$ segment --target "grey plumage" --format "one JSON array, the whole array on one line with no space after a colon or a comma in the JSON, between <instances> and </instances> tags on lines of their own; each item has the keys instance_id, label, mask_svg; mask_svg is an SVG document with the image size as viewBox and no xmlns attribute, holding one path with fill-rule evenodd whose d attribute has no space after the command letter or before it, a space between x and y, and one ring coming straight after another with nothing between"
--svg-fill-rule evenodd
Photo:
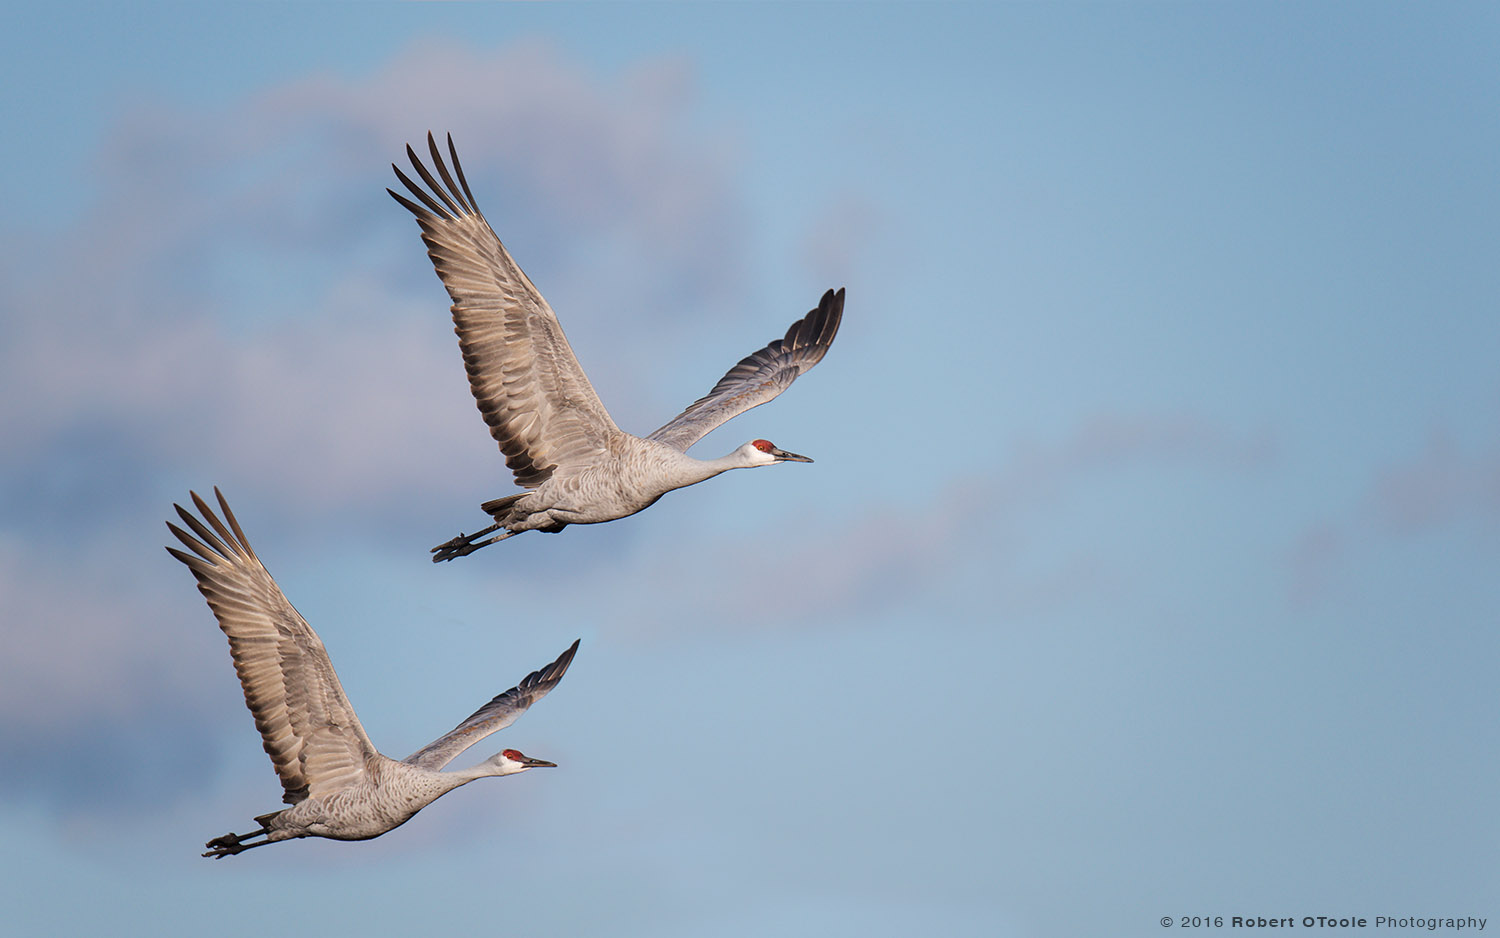
<instances>
[{"instance_id":1,"label":"grey plumage","mask_svg":"<svg viewBox=\"0 0 1500 938\"><path fill-rule=\"evenodd\" d=\"M370 839L397 827L441 795L479 777L510 774L550 764L508 749L470 769L438 772L461 752L514 721L561 680L579 647L577 641L554 662L490 701L448 733L399 763L379 753L369 740L341 686L322 641L289 601L256 555L221 493L215 489L223 520L194 492L190 495L200 517L174 505L191 534L169 521L168 528L192 553L168 546L167 551L190 568L228 641L245 698L282 786L288 808L257 817L260 829L244 835L228 834L208 842L207 856L220 857L281 840L310 836L349 840Z\"/></svg>"},{"instance_id":2,"label":"grey plumage","mask_svg":"<svg viewBox=\"0 0 1500 938\"><path fill-rule=\"evenodd\" d=\"M502 244L477 207L449 136L447 162L430 133L427 141L436 176L408 145L407 154L425 189L393 164L394 172L416 201L388 189L416 218L435 269L452 300L452 314L472 394L518 485L528 491L484 503L495 524L471 535L461 535L433 549L434 561L448 560L526 530L559 531L568 524L608 522L640 511L670 490L699 482L730 469L809 459L780 450L763 440L752 441L719 460L696 460L684 452L714 428L742 412L772 399L823 358L837 333L844 305L844 289L826 291L817 308L792 325L784 336L740 361L704 397L645 439L618 429L580 366L553 311Z\"/></svg>"}]
</instances>

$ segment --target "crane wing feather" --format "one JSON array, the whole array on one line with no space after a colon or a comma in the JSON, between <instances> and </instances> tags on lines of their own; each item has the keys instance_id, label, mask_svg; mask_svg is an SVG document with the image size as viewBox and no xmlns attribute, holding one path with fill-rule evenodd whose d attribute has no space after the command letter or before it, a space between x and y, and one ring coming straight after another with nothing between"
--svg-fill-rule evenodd
<instances>
[{"instance_id":1,"label":"crane wing feather","mask_svg":"<svg viewBox=\"0 0 1500 938\"><path fill-rule=\"evenodd\" d=\"M646 437L684 452L711 431L741 413L773 399L824 357L840 326L844 303L845 290L826 290L817 307L791 325L785 336L744 358L726 373L707 395L695 402L674 419Z\"/></svg>"},{"instance_id":2,"label":"crane wing feather","mask_svg":"<svg viewBox=\"0 0 1500 938\"><path fill-rule=\"evenodd\" d=\"M518 485L533 489L547 480L558 466L592 464L606 452L609 439L620 432L583 372L553 311L501 242L475 204L451 138L447 140L452 173L430 132L427 140L436 178L409 145L406 152L425 189L393 165L396 175L418 202L386 190L416 217L435 269L453 301L452 313L471 392Z\"/></svg>"},{"instance_id":3,"label":"crane wing feather","mask_svg":"<svg viewBox=\"0 0 1500 938\"><path fill-rule=\"evenodd\" d=\"M321 640L288 600L255 554L222 494L215 488L223 521L197 493L190 494L201 519L178 505L177 512L192 534L168 521L168 528L192 553L170 547L166 550L190 568L227 638L246 701L283 788L285 803L295 804L310 796L319 797L353 784L364 776L365 760L376 753L346 697Z\"/></svg>"},{"instance_id":4,"label":"crane wing feather","mask_svg":"<svg viewBox=\"0 0 1500 938\"><path fill-rule=\"evenodd\" d=\"M512 724L532 705L548 693L561 681L578 649L579 641L575 642L551 664L528 675L516 686L497 696L463 721L451 731L405 759L405 763L435 771L440 770L465 750L492 734Z\"/></svg>"}]
</instances>

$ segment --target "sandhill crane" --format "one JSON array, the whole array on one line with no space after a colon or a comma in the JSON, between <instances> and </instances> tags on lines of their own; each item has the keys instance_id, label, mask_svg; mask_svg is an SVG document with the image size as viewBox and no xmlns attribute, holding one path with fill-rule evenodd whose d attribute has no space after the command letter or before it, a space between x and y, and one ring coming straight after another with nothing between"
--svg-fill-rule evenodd
<instances>
[{"instance_id":1,"label":"sandhill crane","mask_svg":"<svg viewBox=\"0 0 1500 938\"><path fill-rule=\"evenodd\" d=\"M726 420L774 398L824 357L840 326L845 290L826 291L819 304L778 339L738 362L709 392L668 423L644 438L621 431L612 420L579 364L552 309L510 255L476 206L449 135L448 148L457 185L430 132L428 146L441 184L408 145L407 155L427 189L416 184L393 164L396 175L421 205L389 189L388 193L416 216L437 273L453 301L452 313L472 393L519 486L531 490L488 501L481 506L495 523L471 535L462 534L432 549L434 562L449 560L524 531L558 532L567 525L607 522L639 512L670 491L700 482L732 469L812 460L754 439L719 459L701 460L685 455L688 448Z\"/></svg>"},{"instance_id":2,"label":"sandhill crane","mask_svg":"<svg viewBox=\"0 0 1500 938\"><path fill-rule=\"evenodd\" d=\"M190 493L202 521L177 504L173 506L196 537L168 521L168 528L193 554L169 546L167 550L190 568L228 640L245 698L291 807L256 817L259 829L246 834L227 834L208 841L205 857L220 858L269 843L310 836L347 840L371 839L396 828L440 796L479 777L510 775L533 768L556 766L509 748L469 769L441 771L455 756L512 722L560 682L579 647L577 640L549 666L529 674L517 685L492 699L451 731L400 762L380 754L368 738L345 695L321 640L288 600L257 557L221 493L215 488L224 521L195 493Z\"/></svg>"}]
</instances>

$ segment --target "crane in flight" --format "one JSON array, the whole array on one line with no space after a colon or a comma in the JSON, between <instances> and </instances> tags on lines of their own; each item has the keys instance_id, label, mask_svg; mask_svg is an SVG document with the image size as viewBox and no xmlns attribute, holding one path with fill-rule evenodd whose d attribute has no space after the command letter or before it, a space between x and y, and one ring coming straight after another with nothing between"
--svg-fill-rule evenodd
<instances>
[{"instance_id":1,"label":"crane in flight","mask_svg":"<svg viewBox=\"0 0 1500 938\"><path fill-rule=\"evenodd\" d=\"M618 429L579 364L552 309L511 256L477 207L449 136L447 141L452 173L430 132L427 141L436 178L408 144L407 155L426 189L393 165L394 172L416 201L386 190L415 216L437 273L452 299L452 313L471 392L518 485L527 490L486 502L481 506L494 523L472 534L462 534L432 549L433 562L446 561L531 529L555 533L570 525L608 522L640 512L669 491L707 480L729 469L813 461L758 438L717 459L699 460L685 451L709 432L740 413L771 400L823 358L839 330L844 304L844 289L825 291L817 307L790 326L785 335L743 359L727 372L708 394L645 438Z\"/></svg>"},{"instance_id":2,"label":"crane in flight","mask_svg":"<svg viewBox=\"0 0 1500 938\"><path fill-rule=\"evenodd\" d=\"M192 553L168 546L167 551L190 568L227 638L246 701L284 790L283 799L290 807L255 817L258 829L245 834L230 833L207 841L205 857L219 858L278 841L313 836L342 840L366 840L395 829L445 793L479 778L509 775L554 764L508 748L468 769L441 771L458 754L511 723L561 681L577 651L578 640L549 665L524 677L518 685L493 698L451 731L399 762L383 755L370 742L342 688L321 639L289 602L254 552L221 493L215 488L223 520L194 492L191 498L202 520L178 505L174 506L191 534L168 521L168 528Z\"/></svg>"}]
</instances>

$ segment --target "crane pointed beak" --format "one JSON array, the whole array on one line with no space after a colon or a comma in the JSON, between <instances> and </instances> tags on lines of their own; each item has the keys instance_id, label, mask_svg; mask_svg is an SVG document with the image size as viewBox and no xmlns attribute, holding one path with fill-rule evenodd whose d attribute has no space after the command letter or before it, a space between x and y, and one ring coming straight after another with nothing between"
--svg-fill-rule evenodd
<instances>
[{"instance_id":1,"label":"crane pointed beak","mask_svg":"<svg viewBox=\"0 0 1500 938\"><path fill-rule=\"evenodd\" d=\"M790 461L811 463L815 461L808 457L782 450L778 448L773 448L772 455L781 461Z\"/></svg>"},{"instance_id":2,"label":"crane pointed beak","mask_svg":"<svg viewBox=\"0 0 1500 938\"><path fill-rule=\"evenodd\" d=\"M527 757L517 761L528 767L557 767L556 763L548 761Z\"/></svg>"}]
</instances>

